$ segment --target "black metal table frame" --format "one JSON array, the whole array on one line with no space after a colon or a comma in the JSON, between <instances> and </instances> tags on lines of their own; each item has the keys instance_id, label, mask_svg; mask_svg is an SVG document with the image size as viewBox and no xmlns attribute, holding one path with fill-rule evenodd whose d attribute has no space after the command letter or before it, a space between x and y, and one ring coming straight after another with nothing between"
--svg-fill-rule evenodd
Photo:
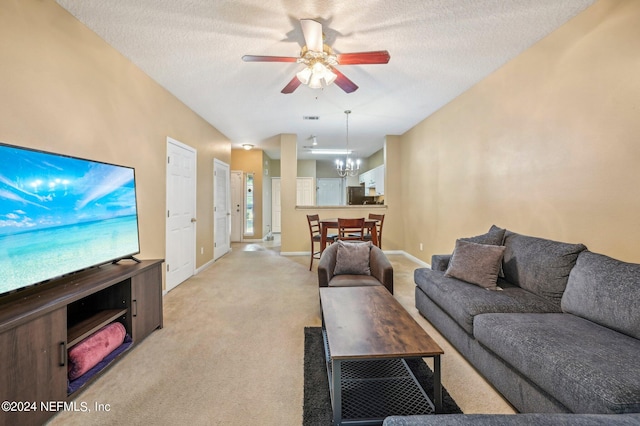
<instances>
[{"instance_id":1,"label":"black metal table frame","mask_svg":"<svg viewBox=\"0 0 640 426\"><path fill-rule=\"evenodd\" d=\"M429 398L404 359L400 358L384 358L351 360L333 359L331 355L324 323L322 329L324 344L326 365L330 391L330 395L333 412L333 426L344 425L380 425L386 416L391 415L430 414L442 412L441 360L439 355L432 355L434 365L433 374L434 398L433 403ZM384 361L400 363L404 366L406 377L410 377L415 387L408 389L412 386L403 386L403 390L411 398L419 398L419 403L411 408L416 411L403 413L397 412L390 412L381 417L374 417L370 418L362 417L346 419L342 417L343 413L343 367L357 364L364 365L369 362L386 362ZM400 375L382 378L371 378L362 380L381 384L398 379L400 379Z\"/></svg>"}]
</instances>

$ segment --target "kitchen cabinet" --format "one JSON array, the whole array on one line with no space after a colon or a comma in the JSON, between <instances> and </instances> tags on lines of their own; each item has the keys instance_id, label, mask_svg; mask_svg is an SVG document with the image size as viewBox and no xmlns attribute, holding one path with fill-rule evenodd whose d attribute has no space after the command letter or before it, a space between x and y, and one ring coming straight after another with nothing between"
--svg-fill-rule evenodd
<instances>
[{"instance_id":1,"label":"kitchen cabinet","mask_svg":"<svg viewBox=\"0 0 640 426\"><path fill-rule=\"evenodd\" d=\"M385 167L386 166L382 165L377 167L372 170L373 174L374 174L375 190L377 196L384 195L385 171Z\"/></svg>"},{"instance_id":2,"label":"kitchen cabinet","mask_svg":"<svg viewBox=\"0 0 640 426\"><path fill-rule=\"evenodd\" d=\"M363 172L359 174L358 179L359 183L361 184L365 184L368 176L368 172Z\"/></svg>"},{"instance_id":3,"label":"kitchen cabinet","mask_svg":"<svg viewBox=\"0 0 640 426\"><path fill-rule=\"evenodd\" d=\"M375 175L374 170L370 170L368 171L360 174L359 177L359 183L364 184L365 190L365 194L367 194L370 188L375 188L376 183L375 180Z\"/></svg>"},{"instance_id":4,"label":"kitchen cabinet","mask_svg":"<svg viewBox=\"0 0 640 426\"><path fill-rule=\"evenodd\" d=\"M366 195L369 195L370 190L375 190L375 196L384 195L384 172L386 166L382 165L363 173L359 174L359 183L364 185Z\"/></svg>"}]
</instances>

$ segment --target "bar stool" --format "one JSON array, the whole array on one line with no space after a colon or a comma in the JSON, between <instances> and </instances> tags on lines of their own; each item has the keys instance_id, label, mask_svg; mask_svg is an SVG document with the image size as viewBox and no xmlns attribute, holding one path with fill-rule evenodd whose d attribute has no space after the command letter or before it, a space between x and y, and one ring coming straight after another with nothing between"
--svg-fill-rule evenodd
<instances>
[{"instance_id":1,"label":"bar stool","mask_svg":"<svg viewBox=\"0 0 640 426\"><path fill-rule=\"evenodd\" d=\"M382 244L382 234L383 226L385 215L383 214L369 214L368 219L372 219L377 221L375 228L377 233L378 247L381 248ZM371 240L372 238L371 233L366 233L364 239L365 240Z\"/></svg>"},{"instance_id":2,"label":"bar stool","mask_svg":"<svg viewBox=\"0 0 640 426\"><path fill-rule=\"evenodd\" d=\"M337 240L358 240L363 241L365 218L338 218L338 233Z\"/></svg>"},{"instance_id":3,"label":"bar stool","mask_svg":"<svg viewBox=\"0 0 640 426\"><path fill-rule=\"evenodd\" d=\"M310 267L309 269L311 272L314 259L320 259L321 253L320 249L321 239L321 231L319 215L315 214L316 215L307 215L308 225L309 225L311 248L311 252ZM338 234L327 234L327 243L330 244L334 241ZM314 245L316 243L318 243L318 249L316 252Z\"/></svg>"}]
</instances>

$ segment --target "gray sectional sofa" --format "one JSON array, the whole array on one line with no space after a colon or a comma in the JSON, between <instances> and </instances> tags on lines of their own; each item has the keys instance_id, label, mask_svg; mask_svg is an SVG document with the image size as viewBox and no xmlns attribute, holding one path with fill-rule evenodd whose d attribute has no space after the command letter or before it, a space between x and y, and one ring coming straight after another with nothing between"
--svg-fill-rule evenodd
<instances>
[{"instance_id":1,"label":"gray sectional sofa","mask_svg":"<svg viewBox=\"0 0 640 426\"><path fill-rule=\"evenodd\" d=\"M640 265L622 262L590 251L582 244L571 244L523 235L493 226L486 235L457 240L453 255L433 255L431 268L419 268L414 272L416 308L520 413L565 413L616 414L640 412ZM488 291L485 280L493 275L498 288ZM496 259L496 250L501 251L495 270L487 272L488 265ZM475 272L480 276L475 284L455 278L462 276L471 281ZM463 252L461 247L474 249L473 253Z\"/></svg>"}]
</instances>

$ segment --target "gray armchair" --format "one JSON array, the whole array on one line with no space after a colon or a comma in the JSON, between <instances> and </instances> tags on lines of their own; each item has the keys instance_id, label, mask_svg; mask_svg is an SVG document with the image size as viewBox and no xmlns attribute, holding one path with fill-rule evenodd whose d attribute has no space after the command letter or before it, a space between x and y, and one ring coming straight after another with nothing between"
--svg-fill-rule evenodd
<instances>
[{"instance_id":1,"label":"gray armchair","mask_svg":"<svg viewBox=\"0 0 640 426\"><path fill-rule=\"evenodd\" d=\"M323 251L317 268L319 287L369 286L376 285L384 285L392 295L393 293L393 268L390 262L381 249L374 245L371 248L370 253L369 264L371 275L334 275L339 244L332 244Z\"/></svg>"}]
</instances>

